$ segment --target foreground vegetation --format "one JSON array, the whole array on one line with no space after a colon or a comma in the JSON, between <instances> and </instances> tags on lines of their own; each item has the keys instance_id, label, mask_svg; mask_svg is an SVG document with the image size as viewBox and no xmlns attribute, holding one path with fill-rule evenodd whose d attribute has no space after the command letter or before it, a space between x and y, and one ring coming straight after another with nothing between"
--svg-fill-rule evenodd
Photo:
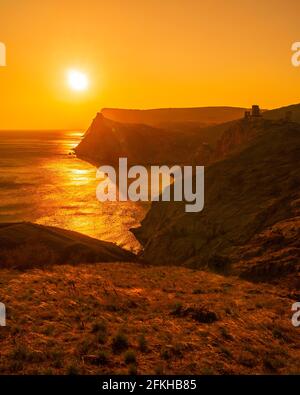
<instances>
[{"instance_id":1,"label":"foreground vegetation","mask_svg":"<svg viewBox=\"0 0 300 395\"><path fill-rule=\"evenodd\" d=\"M291 306L295 297L286 289L264 284L255 284L233 277L224 277L220 275L178 267L150 267L137 264L113 263L72 266L54 266L48 269L34 269L23 272L0 269L0 301L5 303L7 308L7 327L0 327L0 374L102 374L106 373L121 374L127 373L212 374L267 374L300 373L299 330L291 325Z\"/></svg>"}]
</instances>

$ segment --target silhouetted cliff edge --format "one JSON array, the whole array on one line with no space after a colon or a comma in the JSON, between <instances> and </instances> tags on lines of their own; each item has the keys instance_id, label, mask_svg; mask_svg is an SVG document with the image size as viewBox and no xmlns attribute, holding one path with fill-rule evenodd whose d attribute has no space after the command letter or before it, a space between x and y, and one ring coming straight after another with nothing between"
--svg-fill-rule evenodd
<instances>
[{"instance_id":1,"label":"silhouetted cliff edge","mask_svg":"<svg viewBox=\"0 0 300 395\"><path fill-rule=\"evenodd\" d=\"M117 162L119 157L127 157L132 164L148 165L153 164L208 164L213 157L212 153L219 138L228 126L244 116L245 109L232 107L204 107L202 108L191 108L140 110L106 109L101 110L94 119L81 142L75 150L77 156L96 164L104 163L108 164Z\"/></svg>"},{"instance_id":2,"label":"silhouetted cliff edge","mask_svg":"<svg viewBox=\"0 0 300 395\"><path fill-rule=\"evenodd\" d=\"M118 162L120 157L127 157L129 163L142 165L161 164L191 164L194 159L190 154L199 150L204 152L210 148L205 145L204 140L198 132L192 131L188 132L182 131L174 131L158 128L143 124L129 124L117 122L107 119L99 112L80 143L75 150L78 157L85 159L97 164L103 163L108 164Z\"/></svg>"}]
</instances>

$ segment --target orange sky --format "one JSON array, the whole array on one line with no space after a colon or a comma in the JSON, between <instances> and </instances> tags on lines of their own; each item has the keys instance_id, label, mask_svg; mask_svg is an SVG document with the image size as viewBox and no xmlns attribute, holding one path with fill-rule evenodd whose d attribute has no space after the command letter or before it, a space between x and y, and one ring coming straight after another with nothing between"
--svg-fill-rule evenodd
<instances>
[{"instance_id":1,"label":"orange sky","mask_svg":"<svg viewBox=\"0 0 300 395\"><path fill-rule=\"evenodd\" d=\"M83 129L87 127L97 111L103 107L139 108L221 105L248 106L255 102L266 109L299 102L300 69L291 66L291 43L300 40L299 22L300 0L221 0L217 1L179 0L0 0L0 42L4 42L7 48L7 68L0 67L0 129L60 128ZM69 68L77 68L88 73L91 85L89 91L76 93L70 91L66 84L65 72Z\"/></svg>"}]
</instances>

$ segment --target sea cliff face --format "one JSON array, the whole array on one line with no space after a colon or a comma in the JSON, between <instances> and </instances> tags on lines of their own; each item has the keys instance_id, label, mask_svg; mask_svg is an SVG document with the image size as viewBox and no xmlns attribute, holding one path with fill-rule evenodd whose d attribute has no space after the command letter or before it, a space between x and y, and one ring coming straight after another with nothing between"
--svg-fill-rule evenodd
<instances>
[{"instance_id":1,"label":"sea cliff face","mask_svg":"<svg viewBox=\"0 0 300 395\"><path fill-rule=\"evenodd\" d=\"M145 111L104 109L97 114L82 140L75 150L78 157L85 159L95 164L110 164L117 163L120 157L127 157L130 164L150 165L154 164L205 165L221 159L246 144L258 134L263 131L264 125L271 123L263 118L255 119L236 119L223 123L200 123L196 121L178 121L186 118L197 119L197 110L204 110L198 109L156 110ZM228 108L220 108L214 119L225 119L236 116L241 116L241 109L231 110L228 114ZM133 123L134 119L145 123ZM213 119L210 109L208 113ZM114 119L106 118L106 114ZM171 120L171 116L175 116L175 120ZM155 124L155 116L158 117Z\"/></svg>"},{"instance_id":2,"label":"sea cliff face","mask_svg":"<svg viewBox=\"0 0 300 395\"><path fill-rule=\"evenodd\" d=\"M222 124L206 127L194 132L176 132L142 124L122 123L107 119L99 112L76 151L78 155L95 163L113 163L123 156L129 158L129 164L183 164L205 165L205 209L199 213L185 213L185 202L153 202L150 210L139 227L131 230L144 248L142 258L152 264L173 264L233 273L248 278L269 280L299 272L300 247L292 230L297 225L300 179L300 125L281 118L282 112L278 111L278 120L270 120L264 117L235 120ZM276 253L276 263L272 266L272 252ZM278 244L273 241L279 238L283 242ZM285 236L277 236L283 229ZM268 252L262 255L263 248Z\"/></svg>"},{"instance_id":3,"label":"sea cliff face","mask_svg":"<svg viewBox=\"0 0 300 395\"><path fill-rule=\"evenodd\" d=\"M286 229L297 227L300 178L300 125L293 123L260 120L248 124L239 122L225 133L216 149L222 155L226 153L228 157L207 167L205 175L205 207L201 213L186 213L182 202L154 202L140 228L133 229L134 234L144 247L143 258L152 263L177 264L223 271L231 270L251 278L251 271L245 272L247 265L246 253L247 247L237 253L239 247L248 246L248 251L252 250L252 273L256 272L254 267L260 259L253 260L261 255L261 250L252 248L259 238L267 244L274 242L273 232L267 230L275 226L279 234L280 224L285 221L285 233L290 234ZM276 248L280 250L291 245L293 258L283 272L299 272L299 264L294 261L299 262L300 247L293 236L282 237L282 246L279 242ZM237 264L243 255L244 265ZM260 274L265 271L261 267ZM259 270L255 275L259 276Z\"/></svg>"},{"instance_id":4,"label":"sea cliff face","mask_svg":"<svg viewBox=\"0 0 300 395\"><path fill-rule=\"evenodd\" d=\"M127 157L130 164L150 165L155 164L181 165L188 164L205 165L216 159L215 149L220 137L230 126L235 124L235 120L242 117L244 109L239 108L221 107L219 108L180 109L150 110L130 110L104 109L96 116L81 142L75 150L77 156L97 164L106 164L117 163L120 157Z\"/></svg>"},{"instance_id":5,"label":"sea cliff face","mask_svg":"<svg viewBox=\"0 0 300 395\"><path fill-rule=\"evenodd\" d=\"M117 163L120 157L127 157L130 164L148 165L157 164L190 164L195 160L190 155L197 147L201 150L205 149L202 138L195 131L187 133L179 131L172 131L141 124L127 124L113 121L106 118L99 112L81 142L75 150L77 156L97 164L108 164Z\"/></svg>"}]
</instances>

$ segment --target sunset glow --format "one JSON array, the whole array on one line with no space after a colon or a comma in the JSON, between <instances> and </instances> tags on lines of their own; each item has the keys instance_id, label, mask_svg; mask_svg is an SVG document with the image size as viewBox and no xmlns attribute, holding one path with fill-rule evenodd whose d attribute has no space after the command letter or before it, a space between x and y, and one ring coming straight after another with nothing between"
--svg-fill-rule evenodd
<instances>
[{"instance_id":1,"label":"sunset glow","mask_svg":"<svg viewBox=\"0 0 300 395\"><path fill-rule=\"evenodd\" d=\"M107 2L95 0L84 1L34 0L2 1L0 17L1 34L0 41L5 43L7 66L0 69L0 104L1 112L0 129L49 128L85 129L98 111L104 107L131 108L191 107L200 106L237 106L246 107L255 102L268 109L299 102L300 71L291 64L291 44L300 40L298 24L300 4L297 0L260 2L230 0L225 2L215 1L183 0L147 1L129 0L125 2L114 0ZM75 77L75 81L69 85L65 74L69 67L85 75Z\"/></svg>"},{"instance_id":2,"label":"sunset glow","mask_svg":"<svg viewBox=\"0 0 300 395\"><path fill-rule=\"evenodd\" d=\"M67 74L67 78L69 87L74 91L84 91L87 89L89 85L89 81L87 75L79 71L75 70L69 70Z\"/></svg>"},{"instance_id":3,"label":"sunset glow","mask_svg":"<svg viewBox=\"0 0 300 395\"><path fill-rule=\"evenodd\" d=\"M243 393L246 384L254 390L296 384L294 377L300 374L300 231L300 0L0 0L0 384L7 382L12 393L40 393L42 388L63 392L75 389L84 394L110 391L136 394L140 391L181 391L206 394L219 389Z\"/></svg>"}]
</instances>

